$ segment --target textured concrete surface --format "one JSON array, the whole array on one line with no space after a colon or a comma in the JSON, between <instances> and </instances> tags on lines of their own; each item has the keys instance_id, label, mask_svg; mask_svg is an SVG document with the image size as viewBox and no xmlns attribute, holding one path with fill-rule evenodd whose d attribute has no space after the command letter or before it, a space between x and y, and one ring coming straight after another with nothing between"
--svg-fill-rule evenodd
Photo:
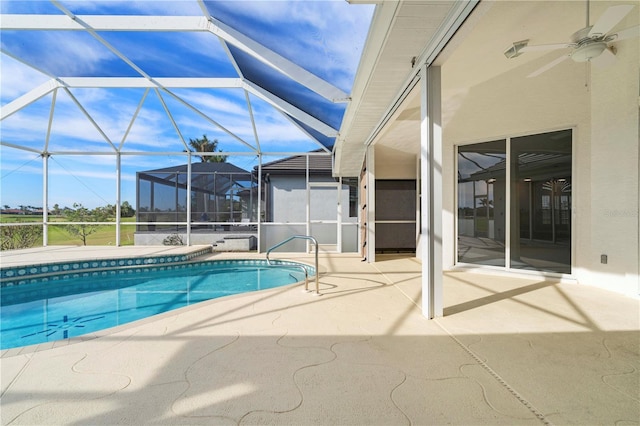
<instances>
[{"instance_id":1,"label":"textured concrete surface","mask_svg":"<svg viewBox=\"0 0 640 426\"><path fill-rule=\"evenodd\" d=\"M321 255L321 297L306 293L297 285L210 301L71 342L44 345L36 351L4 350L1 361L1 424L270 424L399 425L454 424L467 425L604 424L631 425L640 423L640 301L592 287L464 272L447 272L445 279L445 317L430 321L420 315L420 264L414 259L382 255L376 264L362 263L357 256ZM311 262L311 256L278 253L277 257Z\"/></svg>"}]
</instances>

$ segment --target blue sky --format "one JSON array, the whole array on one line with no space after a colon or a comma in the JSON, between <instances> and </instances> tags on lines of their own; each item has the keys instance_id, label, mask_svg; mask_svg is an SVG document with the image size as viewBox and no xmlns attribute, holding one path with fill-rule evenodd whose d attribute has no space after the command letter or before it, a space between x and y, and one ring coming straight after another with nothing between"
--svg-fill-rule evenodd
<instances>
[{"instance_id":1,"label":"blue sky","mask_svg":"<svg viewBox=\"0 0 640 426\"><path fill-rule=\"evenodd\" d=\"M165 109L165 104L185 140L205 135L219 141L219 148L227 152L249 153L249 148L166 93L149 91L145 97L145 89L85 89L57 90L48 148L50 152L113 152L113 148L77 104L86 110L114 146L118 147L128 131L122 150L129 152L182 152L184 147ZM348 93L357 68L373 10L372 6L347 4L344 0L326 1L236 1L230 2L206 2L208 10L220 20ZM13 59L14 55L52 75L106 77L139 76L137 72L87 33L63 31L2 31L0 63L0 101L4 106L49 80L48 76ZM153 77L238 77L225 49L216 37L208 33L174 33L100 32L100 36ZM42 205L42 160L38 153L16 149L6 145L16 145L40 151L45 147L53 97L51 93L0 122L1 186L0 205ZM49 161L49 205L69 206L78 201L89 207L115 203L115 157L111 155L53 155ZM245 93L239 89L171 89L174 95L197 108L252 146L256 144ZM250 94L250 101L262 152L305 152L319 147L270 104ZM123 14L166 15L203 15L197 1L62 1L62 5L76 15ZM187 157L178 155L122 156L122 198L135 206L135 172L185 163ZM2 1L0 5L2 13L38 13L63 14L53 3L33 1ZM337 128L345 105L314 104L313 114ZM278 86L273 88L279 95L292 97L292 101L315 100L317 95L301 91L295 84L286 85L278 79ZM229 160L241 168L250 169L258 163L255 155L235 155ZM263 76L257 68L261 63L247 59L246 75ZM132 120L140 103L142 107L132 125ZM270 71L265 74L272 81L276 74ZM278 157L265 157L265 163Z\"/></svg>"}]
</instances>

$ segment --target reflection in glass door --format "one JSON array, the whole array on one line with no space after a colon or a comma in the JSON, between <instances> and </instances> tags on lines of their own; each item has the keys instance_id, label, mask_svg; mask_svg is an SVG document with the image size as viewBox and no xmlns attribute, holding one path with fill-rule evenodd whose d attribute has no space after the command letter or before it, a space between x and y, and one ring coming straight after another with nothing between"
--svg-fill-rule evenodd
<instances>
[{"instance_id":1,"label":"reflection in glass door","mask_svg":"<svg viewBox=\"0 0 640 426\"><path fill-rule=\"evenodd\" d=\"M458 262L498 266L505 266L505 240L506 140L500 140L491 142L461 146L458 150Z\"/></svg>"},{"instance_id":2,"label":"reflection in glass door","mask_svg":"<svg viewBox=\"0 0 640 426\"><path fill-rule=\"evenodd\" d=\"M566 274L571 274L572 168L572 130L560 131L468 145L458 146L458 215L457 222L458 262Z\"/></svg>"},{"instance_id":3,"label":"reflection in glass door","mask_svg":"<svg viewBox=\"0 0 640 426\"><path fill-rule=\"evenodd\" d=\"M526 269L571 274L571 231L572 163L572 135L570 130L515 138L511 140L511 191L512 196L511 211L511 237L510 252L511 268Z\"/></svg>"}]
</instances>

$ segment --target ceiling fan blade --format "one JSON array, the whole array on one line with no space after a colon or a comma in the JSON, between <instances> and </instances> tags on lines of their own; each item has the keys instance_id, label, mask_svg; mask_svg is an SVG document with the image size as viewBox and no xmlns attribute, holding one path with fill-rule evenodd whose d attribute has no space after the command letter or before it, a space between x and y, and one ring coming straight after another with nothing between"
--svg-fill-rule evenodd
<instances>
[{"instance_id":1,"label":"ceiling fan blade","mask_svg":"<svg viewBox=\"0 0 640 426\"><path fill-rule=\"evenodd\" d=\"M564 55L560 57L551 62L535 71L528 75L527 78L532 78L537 76L543 73L556 66L562 62L568 59L569 57L568 55Z\"/></svg>"},{"instance_id":2,"label":"ceiling fan blade","mask_svg":"<svg viewBox=\"0 0 640 426\"><path fill-rule=\"evenodd\" d=\"M617 37L612 41L617 41L631 38L640 36L640 25L635 26L627 28L617 32Z\"/></svg>"},{"instance_id":3,"label":"ceiling fan blade","mask_svg":"<svg viewBox=\"0 0 640 426\"><path fill-rule=\"evenodd\" d=\"M614 28L635 6L633 5L616 5L608 8L592 27L589 33L589 36L602 35L606 34Z\"/></svg>"},{"instance_id":4,"label":"ceiling fan blade","mask_svg":"<svg viewBox=\"0 0 640 426\"><path fill-rule=\"evenodd\" d=\"M592 64L599 68L605 68L614 64L616 60L615 54L608 48L607 48L598 56L590 60Z\"/></svg>"},{"instance_id":5,"label":"ceiling fan blade","mask_svg":"<svg viewBox=\"0 0 640 426\"><path fill-rule=\"evenodd\" d=\"M560 49L569 47L572 45L568 43L555 43L557 44L534 45L529 45L525 46L520 49L521 52L534 51L547 51Z\"/></svg>"}]
</instances>

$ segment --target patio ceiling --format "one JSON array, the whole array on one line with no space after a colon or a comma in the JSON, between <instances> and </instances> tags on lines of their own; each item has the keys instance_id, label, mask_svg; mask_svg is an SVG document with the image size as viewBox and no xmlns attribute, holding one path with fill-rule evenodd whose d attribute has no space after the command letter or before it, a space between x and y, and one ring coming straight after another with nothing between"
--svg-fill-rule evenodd
<instances>
[{"instance_id":1,"label":"patio ceiling","mask_svg":"<svg viewBox=\"0 0 640 426\"><path fill-rule=\"evenodd\" d=\"M217 138L226 153L298 153L318 149L330 153L341 124L373 9L372 5L350 5L343 2L234 2L230 1L156 2L95 2L53 0L49 2L3 2L0 26L2 33L3 91L0 118L2 126L2 146L39 153L180 153L189 149L189 139L207 133L211 139ZM142 120L171 129L172 137L145 136L134 131ZM61 128L55 124L72 109L85 134L73 134L71 127ZM34 136L26 130L30 125L42 130ZM144 111L154 105L156 109L145 117ZM69 140L85 142L70 146ZM96 98L104 100L96 107Z\"/></svg>"},{"instance_id":2,"label":"patio ceiling","mask_svg":"<svg viewBox=\"0 0 640 426\"><path fill-rule=\"evenodd\" d=\"M447 124L464 94L474 87L496 78L508 79L515 78L523 84L532 84L531 79L557 79L559 75L573 74L577 78L584 79L585 64L566 60L538 77L528 77L569 52L565 50L531 51L512 59L505 57L504 52L513 42L527 39L536 45L552 44L569 40L572 33L585 26L586 1L493 1L486 0L474 5L468 3L466 8L461 7L464 2L408 2L394 5L386 4L377 10L372 23L372 33L379 34L379 39L369 38L353 89L353 101L349 104L336 145L336 173L345 176L359 174L367 144L375 144L378 157L385 161L401 163L414 161L420 147L420 86L418 82L418 70L412 66L412 58L442 67L442 104L448 108L443 113L443 124ZM590 1L591 23L601 17L609 7L620 4L634 4L626 1ZM640 10L637 5L613 30L634 28L638 34ZM617 49L634 48L631 44L613 43ZM593 67L593 72L606 72L606 68Z\"/></svg>"}]
</instances>

